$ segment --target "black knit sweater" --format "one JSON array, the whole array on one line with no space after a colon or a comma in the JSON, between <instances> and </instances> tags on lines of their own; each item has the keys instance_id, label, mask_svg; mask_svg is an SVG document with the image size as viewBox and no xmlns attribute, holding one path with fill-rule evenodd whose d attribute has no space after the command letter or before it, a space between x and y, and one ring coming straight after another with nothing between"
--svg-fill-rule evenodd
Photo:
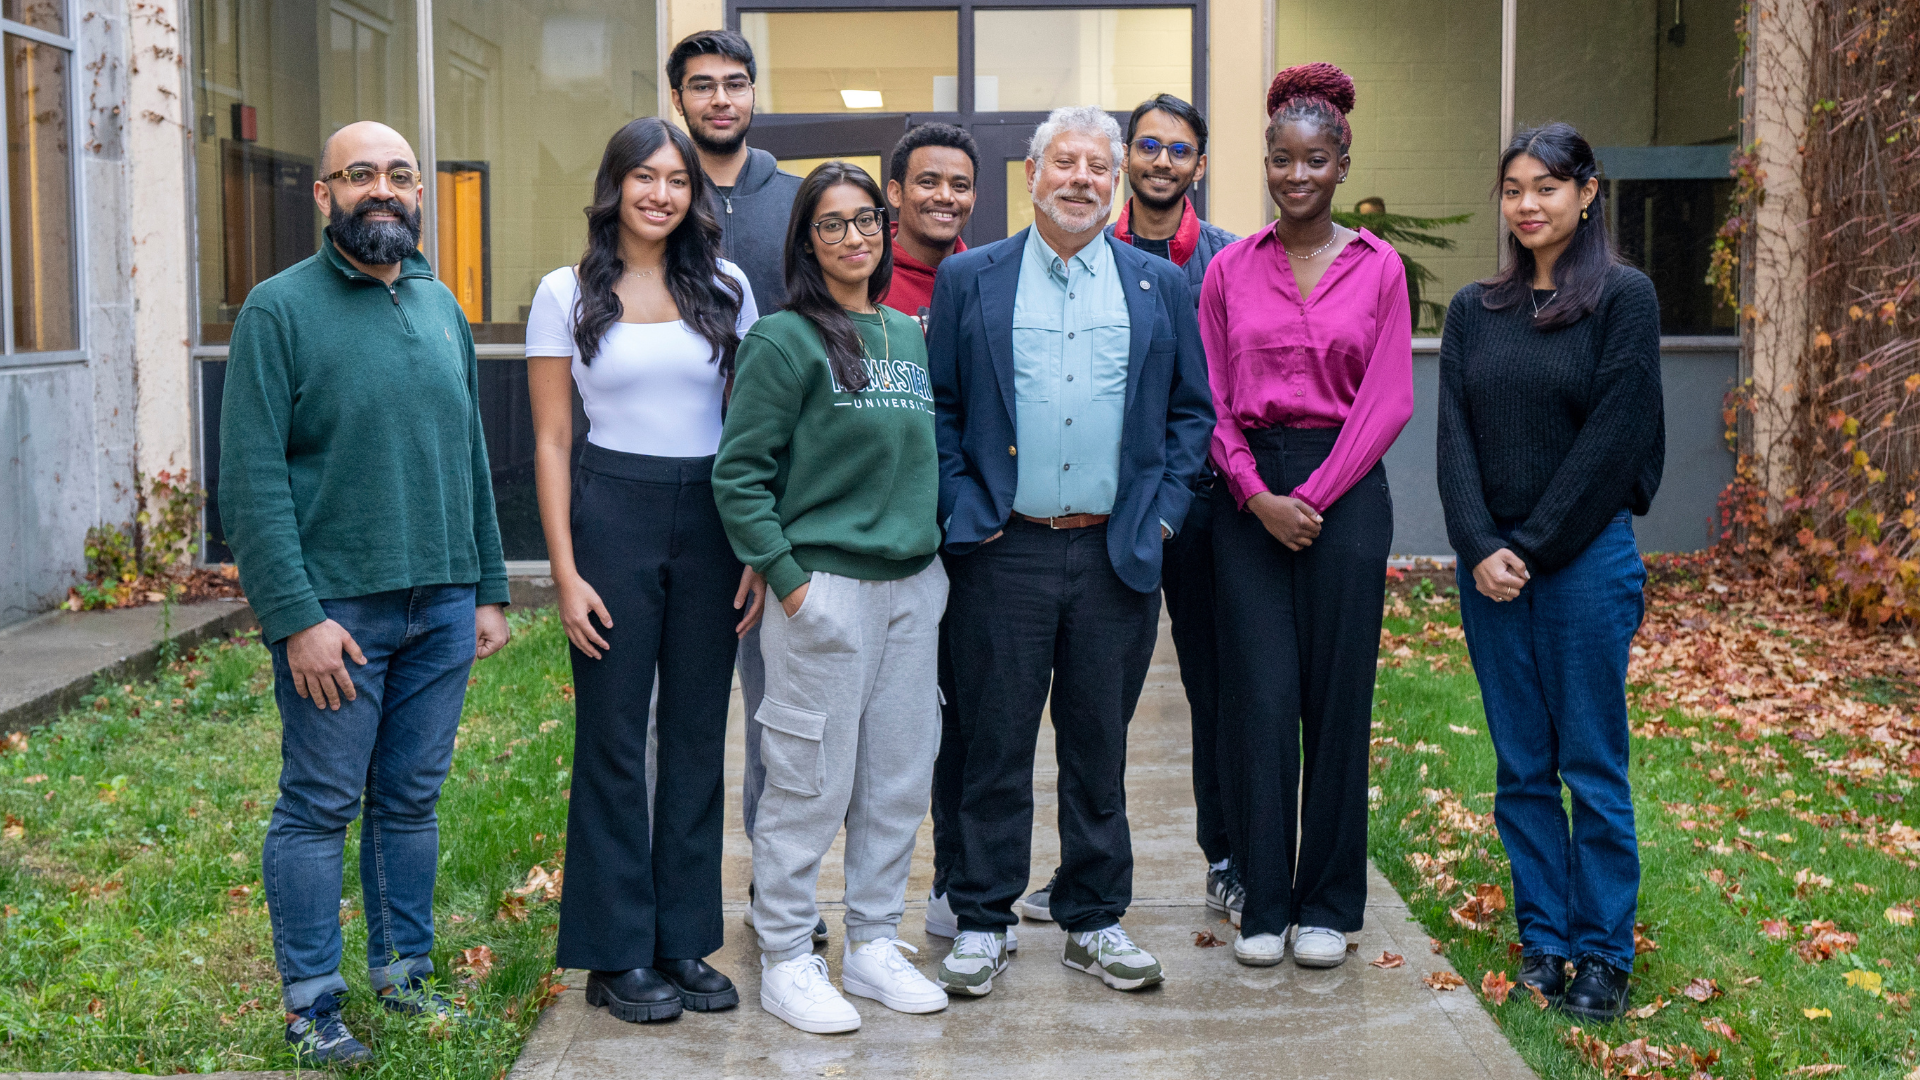
<instances>
[{"instance_id":1,"label":"black knit sweater","mask_svg":"<svg viewBox=\"0 0 1920 1080\"><path fill-rule=\"evenodd\" d=\"M1463 566L1473 568L1501 547L1510 547L1535 572L1552 572L1570 563L1596 538L1619 509L1645 515L1661 481L1665 452L1657 296L1650 280L1637 269L1619 265L1611 270L1598 308L1574 325L1544 332L1534 328L1531 303L1496 312L1483 307L1483 287L1471 284L1454 295L1445 323L1440 356L1438 479L1450 541ZM1499 527L1512 526L1511 539L1503 539Z\"/></svg>"}]
</instances>

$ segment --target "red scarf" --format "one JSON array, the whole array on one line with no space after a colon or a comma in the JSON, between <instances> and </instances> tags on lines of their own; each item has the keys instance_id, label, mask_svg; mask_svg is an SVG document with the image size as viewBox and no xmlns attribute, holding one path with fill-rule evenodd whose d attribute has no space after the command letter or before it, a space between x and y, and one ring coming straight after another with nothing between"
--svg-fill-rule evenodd
<instances>
[{"instance_id":1,"label":"red scarf","mask_svg":"<svg viewBox=\"0 0 1920 1080\"><path fill-rule=\"evenodd\" d=\"M1184 266L1195 253L1201 229L1201 222L1190 201L1183 197L1183 208L1180 223L1169 244L1169 254L1176 265ZM1131 211L1131 199L1128 200L1114 226L1116 238L1133 245L1134 239L1128 228Z\"/></svg>"}]
</instances>

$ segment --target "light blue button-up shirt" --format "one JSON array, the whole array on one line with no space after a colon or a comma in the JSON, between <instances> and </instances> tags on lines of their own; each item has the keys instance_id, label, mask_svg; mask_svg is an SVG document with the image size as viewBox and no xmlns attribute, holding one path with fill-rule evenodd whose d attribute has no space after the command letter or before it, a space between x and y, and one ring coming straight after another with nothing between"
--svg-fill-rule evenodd
<instances>
[{"instance_id":1,"label":"light blue button-up shirt","mask_svg":"<svg viewBox=\"0 0 1920 1080\"><path fill-rule=\"evenodd\" d=\"M1098 236L1069 260L1062 260L1032 227L1028 235L1018 280L1013 323L1014 370L1016 395L1017 483L1012 510L1034 517L1111 513L1115 500L1130 347L1130 319L1124 290L1106 237Z\"/></svg>"}]
</instances>

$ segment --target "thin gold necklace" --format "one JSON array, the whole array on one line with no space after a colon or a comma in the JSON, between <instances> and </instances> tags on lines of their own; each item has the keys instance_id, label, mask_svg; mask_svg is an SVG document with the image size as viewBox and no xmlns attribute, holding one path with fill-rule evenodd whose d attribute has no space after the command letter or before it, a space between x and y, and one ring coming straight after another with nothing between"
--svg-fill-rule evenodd
<instances>
[{"instance_id":1,"label":"thin gold necklace","mask_svg":"<svg viewBox=\"0 0 1920 1080\"><path fill-rule=\"evenodd\" d=\"M1282 241L1282 251L1290 258L1302 261L1309 261L1321 254L1334 244L1338 237L1339 229L1335 227L1328 241L1307 255L1297 255L1287 249Z\"/></svg>"}]
</instances>

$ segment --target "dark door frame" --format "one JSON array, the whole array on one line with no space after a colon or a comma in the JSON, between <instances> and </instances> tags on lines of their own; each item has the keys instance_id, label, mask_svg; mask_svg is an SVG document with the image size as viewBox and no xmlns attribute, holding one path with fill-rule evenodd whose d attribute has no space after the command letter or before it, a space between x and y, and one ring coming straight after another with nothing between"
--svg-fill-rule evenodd
<instances>
[{"instance_id":1,"label":"dark door frame","mask_svg":"<svg viewBox=\"0 0 1920 1080\"><path fill-rule=\"evenodd\" d=\"M967 128L979 137L987 134L981 128L1031 130L1045 119L1045 112L978 112L974 111L975 38L972 14L979 10L1040 10L1130 8L1188 8L1191 12L1191 101L1205 116L1207 109L1207 0L994 0L984 3L931 0L725 0L726 27L738 31L742 11L823 12L910 10L957 10L957 112L898 113L791 113L755 114L749 144L782 158L833 155L877 154L885 161L904 131L923 122L943 122ZM1001 238L1007 194L997 172L1005 167L997 155L985 155L981 171L996 170L995 178L979 177L980 200L964 234L970 245ZM1206 215L1205 180L1191 192L1198 213ZM996 129L987 141L1004 147L1008 138ZM1127 112L1113 114L1124 128Z\"/></svg>"}]
</instances>

